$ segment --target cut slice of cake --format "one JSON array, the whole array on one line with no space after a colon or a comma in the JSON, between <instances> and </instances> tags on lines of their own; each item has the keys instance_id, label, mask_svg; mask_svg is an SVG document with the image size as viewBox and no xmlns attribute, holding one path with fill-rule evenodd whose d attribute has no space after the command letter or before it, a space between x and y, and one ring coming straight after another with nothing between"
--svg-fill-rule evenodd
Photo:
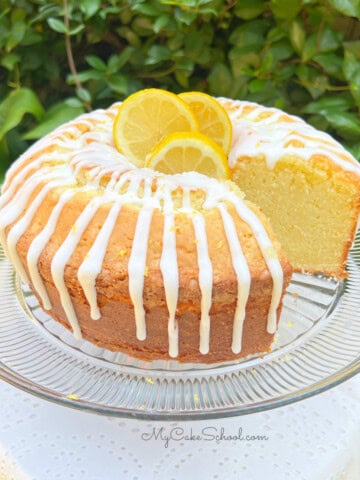
<instances>
[{"instance_id":1,"label":"cut slice of cake","mask_svg":"<svg viewBox=\"0 0 360 480\"><path fill-rule=\"evenodd\" d=\"M234 130L234 140L229 159L233 179L245 194L246 198L259 205L270 221L276 235L292 264L296 270L312 273L319 272L340 278L346 276L346 261L349 249L353 241L360 209L360 165L342 146L326 133L318 131L299 118L288 115L279 110L265 107L252 103L221 99L221 103L225 106L231 118Z\"/></svg>"}]
</instances>

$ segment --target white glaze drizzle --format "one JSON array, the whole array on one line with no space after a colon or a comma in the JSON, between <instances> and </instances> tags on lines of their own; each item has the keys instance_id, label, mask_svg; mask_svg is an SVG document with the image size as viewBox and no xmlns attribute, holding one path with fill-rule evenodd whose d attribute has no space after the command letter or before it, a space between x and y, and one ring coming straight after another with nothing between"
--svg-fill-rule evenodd
<instances>
[{"instance_id":1,"label":"white glaze drizzle","mask_svg":"<svg viewBox=\"0 0 360 480\"><path fill-rule=\"evenodd\" d=\"M73 333L76 339L82 338L81 331L76 313L67 287L65 281L65 267L79 242L86 228L97 211L100 205L105 200L101 197L94 197L83 210L62 244L57 251L54 256L51 263L51 272L54 283L59 293L62 305L68 320L73 330Z\"/></svg>"},{"instance_id":2,"label":"white glaze drizzle","mask_svg":"<svg viewBox=\"0 0 360 480\"><path fill-rule=\"evenodd\" d=\"M200 331L200 344L199 349L200 353L205 354L209 353L210 335L210 310L212 303L212 296L213 274L212 264L209 256L205 220L203 215L198 213L192 216L192 221L195 233L197 253L199 273L199 285L201 293L201 308Z\"/></svg>"},{"instance_id":3,"label":"white glaze drizzle","mask_svg":"<svg viewBox=\"0 0 360 480\"><path fill-rule=\"evenodd\" d=\"M251 278L249 268L241 247L233 219L223 204L219 204L218 208L220 212L224 226L225 232L231 254L233 267L236 275L238 287L236 308L233 326L232 349L233 353L240 353L242 348L242 338L243 326L246 313L246 306L250 290Z\"/></svg>"},{"instance_id":4,"label":"white glaze drizzle","mask_svg":"<svg viewBox=\"0 0 360 480\"><path fill-rule=\"evenodd\" d=\"M251 228L260 248L273 280L273 287L271 303L268 314L267 331L272 334L276 332L277 309L280 303L283 287L283 271L282 267L272 243L262 223L253 211L243 203L242 209L238 200L233 202L238 214Z\"/></svg>"},{"instance_id":5,"label":"white glaze drizzle","mask_svg":"<svg viewBox=\"0 0 360 480\"><path fill-rule=\"evenodd\" d=\"M0 242L2 243L6 255L10 256L8 243L5 231L7 227L15 221L26 209L26 207L29 203L29 199L38 186L42 183L60 178L70 177L68 167L52 168L45 168L32 175L25 181L23 185L5 205L1 210L0 221Z\"/></svg>"},{"instance_id":6,"label":"white glaze drizzle","mask_svg":"<svg viewBox=\"0 0 360 480\"><path fill-rule=\"evenodd\" d=\"M47 311L51 309L51 303L43 281L39 273L38 264L39 258L45 247L49 241L51 236L54 232L61 213L65 204L75 195L75 190L66 190L61 195L59 199L51 213L45 226L33 240L29 248L27 255L27 264L31 281L34 287L41 299L44 307Z\"/></svg>"},{"instance_id":7,"label":"white glaze drizzle","mask_svg":"<svg viewBox=\"0 0 360 480\"><path fill-rule=\"evenodd\" d=\"M178 357L178 324L175 317L178 299L179 283L176 243L176 233L173 210L174 212L173 202L171 196L171 192L161 183L157 192L163 192L162 196L164 203L164 219L162 252L160 262L160 267L163 278L166 302L169 314L168 327L169 355L172 357Z\"/></svg>"},{"instance_id":8,"label":"white glaze drizzle","mask_svg":"<svg viewBox=\"0 0 360 480\"><path fill-rule=\"evenodd\" d=\"M146 272L146 262L148 245L150 228L153 212L153 208L150 208L144 205L144 207L139 213L134 236L133 243L128 265L129 283L129 293L134 307L134 311L136 328L136 336L138 340L146 340L146 331L145 312L143 300L144 276Z\"/></svg>"},{"instance_id":9,"label":"white glaze drizzle","mask_svg":"<svg viewBox=\"0 0 360 480\"><path fill-rule=\"evenodd\" d=\"M78 278L90 307L90 314L92 319L97 320L102 317L97 302L96 282L96 278L101 271L107 247L121 208L121 203L119 202L113 205L93 244L79 268L78 273Z\"/></svg>"},{"instance_id":10,"label":"white glaze drizzle","mask_svg":"<svg viewBox=\"0 0 360 480\"><path fill-rule=\"evenodd\" d=\"M36 197L31 203L30 207L26 211L26 212L20 220L14 224L8 233L7 238L8 254L23 282L28 284L29 280L28 276L23 266L20 258L17 252L17 245L18 241L30 224L36 212L41 205L44 199L49 192L57 187L67 187L69 182L56 180L57 181L51 181L44 185Z\"/></svg>"}]
</instances>

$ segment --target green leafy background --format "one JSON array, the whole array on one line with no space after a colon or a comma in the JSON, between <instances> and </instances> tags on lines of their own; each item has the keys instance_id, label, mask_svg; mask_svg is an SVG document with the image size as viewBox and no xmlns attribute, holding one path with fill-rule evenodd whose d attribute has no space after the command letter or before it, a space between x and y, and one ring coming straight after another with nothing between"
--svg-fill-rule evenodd
<instances>
[{"instance_id":1,"label":"green leafy background","mask_svg":"<svg viewBox=\"0 0 360 480\"><path fill-rule=\"evenodd\" d=\"M176 92L187 90L201 90L214 95L245 99L281 108L301 116L315 126L332 134L360 160L360 0L331 0L327 1L299 0L227 0L144 0L104 1L100 0L62 1L0 0L0 179L11 162L33 142L60 124L90 109L105 107L143 87L160 87ZM75 68L69 66L69 44Z\"/></svg>"}]
</instances>

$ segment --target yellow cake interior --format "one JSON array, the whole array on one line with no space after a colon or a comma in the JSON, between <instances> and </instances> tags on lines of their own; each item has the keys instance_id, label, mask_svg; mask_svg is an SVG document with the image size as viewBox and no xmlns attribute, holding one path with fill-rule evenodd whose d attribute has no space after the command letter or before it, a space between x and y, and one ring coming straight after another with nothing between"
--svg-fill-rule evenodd
<instances>
[{"instance_id":1,"label":"yellow cake interior","mask_svg":"<svg viewBox=\"0 0 360 480\"><path fill-rule=\"evenodd\" d=\"M345 263L347 250L352 241L359 208L360 178L350 172L345 172L318 158L316 162L310 161L306 162L293 154L281 158L272 169L269 169L263 156L255 158L240 158L233 170L233 179L245 194L247 199L259 205L269 219L275 233L289 259L296 270L342 276Z\"/></svg>"}]
</instances>

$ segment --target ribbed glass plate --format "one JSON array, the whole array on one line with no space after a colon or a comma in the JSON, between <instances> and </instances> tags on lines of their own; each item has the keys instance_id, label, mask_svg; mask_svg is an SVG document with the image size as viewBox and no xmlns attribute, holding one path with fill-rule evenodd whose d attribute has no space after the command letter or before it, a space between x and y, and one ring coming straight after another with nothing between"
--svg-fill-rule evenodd
<instances>
[{"instance_id":1,"label":"ribbed glass plate","mask_svg":"<svg viewBox=\"0 0 360 480\"><path fill-rule=\"evenodd\" d=\"M176 361L147 363L127 356L98 348L85 341L76 341L69 332L43 312L29 289L20 284L10 264L0 249L0 377L21 389L67 406L102 414L155 419L197 419L246 414L276 407L311 396L335 385L360 371L360 229L348 259L349 276L345 281L337 282L326 277L294 274L286 295L278 333L272 352L262 358L250 357L229 365L180 365Z\"/></svg>"}]
</instances>

